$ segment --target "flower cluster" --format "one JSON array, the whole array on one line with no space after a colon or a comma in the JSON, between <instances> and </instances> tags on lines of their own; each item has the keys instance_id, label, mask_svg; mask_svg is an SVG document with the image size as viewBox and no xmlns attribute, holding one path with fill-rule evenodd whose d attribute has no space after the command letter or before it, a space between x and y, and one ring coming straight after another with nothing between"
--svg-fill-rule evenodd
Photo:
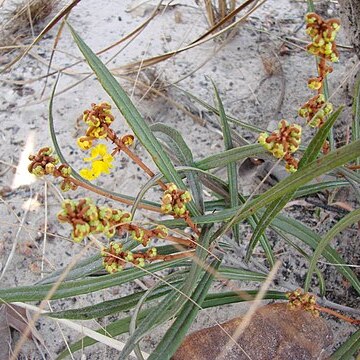
<instances>
[{"instance_id":1,"label":"flower cluster","mask_svg":"<svg viewBox=\"0 0 360 360\"><path fill-rule=\"evenodd\" d=\"M321 127L325 121L326 117L333 111L333 107L331 103L326 102L324 94L317 94L305 103L299 110L298 115L306 119L308 125L312 127Z\"/></svg>"},{"instance_id":2,"label":"flower cluster","mask_svg":"<svg viewBox=\"0 0 360 360\"><path fill-rule=\"evenodd\" d=\"M100 144L94 147L94 140L107 138L108 134L108 128L114 120L114 117L111 112L111 105L106 102L103 102L98 104L92 103L91 109L83 111L83 120L88 126L85 136L82 136L77 139L77 144L81 149L86 151L91 149L91 156L83 159L86 162L91 162L91 168L85 168L80 170L80 175L84 178L91 181L103 174L109 174L109 171L112 166L113 156L109 153L108 153L106 145Z\"/></svg>"},{"instance_id":3,"label":"flower cluster","mask_svg":"<svg viewBox=\"0 0 360 360\"><path fill-rule=\"evenodd\" d=\"M103 258L103 266L107 272L112 273L123 270L124 266L128 263L133 263L135 266L142 267L144 266L146 262L152 261L156 259L157 253L157 248L153 247L149 249L145 252L140 252L134 253L127 250L123 250L122 246L123 245L115 242L110 242L109 247L102 249L101 254Z\"/></svg>"},{"instance_id":4,"label":"flower cluster","mask_svg":"<svg viewBox=\"0 0 360 360\"><path fill-rule=\"evenodd\" d=\"M185 217L189 214L185 204L191 201L191 196L189 192L184 190L178 189L176 185L172 183L168 183L170 184L166 184L166 189L162 198L162 202L161 211L166 214L172 214L176 217Z\"/></svg>"},{"instance_id":5,"label":"flower cluster","mask_svg":"<svg viewBox=\"0 0 360 360\"><path fill-rule=\"evenodd\" d=\"M71 234L72 238L75 242L81 242L87 235L92 234L103 233L106 237L110 238L114 236L116 232L116 228L131 221L131 217L130 213L118 209L114 209L107 207L99 207L94 204L91 199L87 198L76 201L68 199L62 203L62 210L57 216L59 221L68 223L72 225L73 229Z\"/></svg>"},{"instance_id":6,"label":"flower cluster","mask_svg":"<svg viewBox=\"0 0 360 360\"><path fill-rule=\"evenodd\" d=\"M80 175L84 178L88 180L93 180L98 177L103 173L105 174L109 174L112 167L113 156L107 152L107 147L103 144L99 144L91 149L91 156L87 158L83 158L85 162L91 162L91 168L84 168L80 170Z\"/></svg>"},{"instance_id":7,"label":"flower cluster","mask_svg":"<svg viewBox=\"0 0 360 360\"><path fill-rule=\"evenodd\" d=\"M315 317L319 316L319 312L316 308L316 300L314 295L310 295L309 293L303 293L301 289L299 288L292 292L288 292L286 295L289 300L289 305L290 309L302 309L311 313Z\"/></svg>"},{"instance_id":8,"label":"flower cluster","mask_svg":"<svg viewBox=\"0 0 360 360\"><path fill-rule=\"evenodd\" d=\"M318 65L318 76L310 78L308 81L308 87L312 90L316 90L317 94L308 101L300 108L299 113L300 116L306 119L308 125L312 127L321 127L325 121L327 116L333 111L333 107L331 103L327 102L323 93L323 83L327 75L333 71L332 66L328 65L328 61L333 62L337 62L339 57L335 41L336 35L340 27L339 20L335 19L323 20L318 14L312 13L308 13L305 18L307 24L306 29L306 33L311 37L312 41L307 47L308 51L319 58Z\"/></svg>"},{"instance_id":9,"label":"flower cluster","mask_svg":"<svg viewBox=\"0 0 360 360\"><path fill-rule=\"evenodd\" d=\"M322 19L322 17L315 13L309 13L305 16L306 26L306 33L311 37L312 41L307 47L307 49L311 54L322 57L332 62L337 62L339 54L336 47L335 39L340 27L340 22L336 19L330 19L326 21Z\"/></svg>"},{"instance_id":10,"label":"flower cluster","mask_svg":"<svg viewBox=\"0 0 360 360\"><path fill-rule=\"evenodd\" d=\"M36 155L30 155L29 159L31 162L28 167L28 171L35 176L40 177L47 175L51 175L55 177L62 177L63 181L61 182L60 187L62 191L76 190L77 186L71 181L70 177L71 173L71 168L67 165L61 163L58 167L59 159L56 154L53 153L53 149L50 147L45 147L40 149Z\"/></svg>"},{"instance_id":11,"label":"flower cluster","mask_svg":"<svg viewBox=\"0 0 360 360\"><path fill-rule=\"evenodd\" d=\"M301 141L302 127L296 124L290 124L285 120L281 120L278 126L278 130L274 131L270 135L266 132L259 135L258 141L265 149L269 151L277 158L283 158L286 162L285 168L289 172L295 172L297 169L298 162L291 154L295 152L299 147Z\"/></svg>"}]
</instances>

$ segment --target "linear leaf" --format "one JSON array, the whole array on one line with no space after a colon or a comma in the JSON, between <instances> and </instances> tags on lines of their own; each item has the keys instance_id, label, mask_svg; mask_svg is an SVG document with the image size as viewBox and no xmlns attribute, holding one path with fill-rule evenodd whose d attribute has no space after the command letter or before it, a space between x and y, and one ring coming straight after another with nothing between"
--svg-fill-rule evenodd
<instances>
[{"instance_id":1,"label":"linear leaf","mask_svg":"<svg viewBox=\"0 0 360 360\"><path fill-rule=\"evenodd\" d=\"M229 150L234 148L231 136L230 128L227 119L224 107L214 82L212 82L214 89L218 107L219 111L219 116L224 140L225 150ZM227 164L227 172L228 184L230 200L230 204L231 208L235 207L239 204L238 193L237 168L235 161ZM237 224L233 226L233 232L235 241L239 244L240 242L240 234L239 225Z\"/></svg>"},{"instance_id":2,"label":"linear leaf","mask_svg":"<svg viewBox=\"0 0 360 360\"><path fill-rule=\"evenodd\" d=\"M88 293L119 285L142 277L148 274L148 272L156 272L170 267L175 264L180 264L183 259L151 264L144 268L148 271L144 273L143 269L133 268L116 273L93 278L89 278L82 280L69 281L61 284L51 297L52 300L57 299L70 297ZM4 289L0 289L0 302L14 302L19 301L23 302L30 301L40 301L46 298L53 285L51 284L47 284L43 285L38 285L18 287Z\"/></svg>"},{"instance_id":3,"label":"linear leaf","mask_svg":"<svg viewBox=\"0 0 360 360\"><path fill-rule=\"evenodd\" d=\"M137 303L142 297L146 291L141 291L133 294L116 299L106 301L93 305L75 309L71 309L62 311L45 313L48 316L54 318L61 318L77 320L87 320L97 318L99 318L129 310L135 307ZM149 302L163 296L169 292L172 289L166 285L164 285L153 290L149 296L147 297L146 301ZM183 280L181 279L170 283L174 286Z\"/></svg>"},{"instance_id":4,"label":"linear leaf","mask_svg":"<svg viewBox=\"0 0 360 360\"><path fill-rule=\"evenodd\" d=\"M166 360L170 359L180 345L189 328L195 319L201 307L201 303L203 302L213 280L215 274L220 263L218 260L213 260L209 267L205 272L194 292L189 300L185 304L174 322L165 334L156 348L149 357L149 360Z\"/></svg>"},{"instance_id":5,"label":"linear leaf","mask_svg":"<svg viewBox=\"0 0 360 360\"><path fill-rule=\"evenodd\" d=\"M309 246L313 249L316 249L317 245L321 240L321 236L317 234L308 227L296 220L280 215L278 215L271 224L270 228L274 227L274 228L282 231L297 238ZM356 274L352 270L336 251L328 245L325 248L322 254L326 259L329 263L334 264L336 270L344 276L352 285L356 291L360 294L360 281Z\"/></svg>"},{"instance_id":6,"label":"linear leaf","mask_svg":"<svg viewBox=\"0 0 360 360\"><path fill-rule=\"evenodd\" d=\"M354 93L353 108L353 113L352 132L352 141L360 139L360 79L358 79L355 85ZM360 155L356 160L356 164L360 166Z\"/></svg>"},{"instance_id":7,"label":"linear leaf","mask_svg":"<svg viewBox=\"0 0 360 360\"><path fill-rule=\"evenodd\" d=\"M126 93L115 78L101 61L85 43L72 27L68 24L74 40L91 68L94 72L102 86L112 99L132 129L135 135L148 152L159 169L169 182L174 182L178 187L183 188L185 187L179 175L176 171L171 161L154 135L149 127L131 101ZM199 215L200 213L191 201L188 206L193 215Z\"/></svg>"},{"instance_id":8,"label":"linear leaf","mask_svg":"<svg viewBox=\"0 0 360 360\"><path fill-rule=\"evenodd\" d=\"M259 144L250 144L224 151L218 154L212 155L205 158L196 162L195 162L194 166L200 169L205 170L209 170L215 168L221 168L228 165L230 163L244 159L250 157L255 157L265 153L265 149Z\"/></svg>"},{"instance_id":9,"label":"linear leaf","mask_svg":"<svg viewBox=\"0 0 360 360\"><path fill-rule=\"evenodd\" d=\"M339 233L345 229L349 226L359 221L360 221L360 208L351 212L344 217L333 226L328 232L319 242L312 256L308 269L307 275L305 281L304 290L307 292L309 288L312 276L318 260L321 255L332 239Z\"/></svg>"},{"instance_id":10,"label":"linear leaf","mask_svg":"<svg viewBox=\"0 0 360 360\"><path fill-rule=\"evenodd\" d=\"M162 134L166 136L165 142L171 149L173 154L179 161L180 165L187 166L194 166L194 162L193 155L190 149L187 145L179 131L164 124L156 123L150 126L150 127L153 132ZM195 203L198 207L201 214L205 213L204 212L204 202L202 194L203 191L201 182L199 180L199 175L192 172L185 172L193 198Z\"/></svg>"}]
</instances>

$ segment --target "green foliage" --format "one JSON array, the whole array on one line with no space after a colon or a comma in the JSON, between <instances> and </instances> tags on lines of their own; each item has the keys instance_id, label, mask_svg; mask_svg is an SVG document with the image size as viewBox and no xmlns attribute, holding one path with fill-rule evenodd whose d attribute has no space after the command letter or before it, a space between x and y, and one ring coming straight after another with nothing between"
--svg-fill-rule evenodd
<instances>
[{"instance_id":1,"label":"green foliage","mask_svg":"<svg viewBox=\"0 0 360 360\"><path fill-rule=\"evenodd\" d=\"M56 271L35 285L0 290L0 302L35 301L61 299L89 293L125 284L159 272L155 276L156 282L150 289L84 307L44 314L55 319L88 320L111 315L119 316L130 310L135 310L134 314L111 322L105 329L97 329L99 333L114 336L131 333L119 358L126 359L133 350L138 351L138 344L144 336L170 319L175 319L149 359L169 359L175 353L200 310L211 307L253 300L258 290L248 290L246 299L237 292L209 293L212 282L234 280L259 285L267 280L268 273L252 271L247 263L254 260L254 251L258 245L265 254L267 262L263 268L270 269L276 262L277 256L266 233L268 229L274 230L276 240L282 239L309 262L304 288L308 291L313 273L317 274L321 295L326 291L326 280L316 265L321 256L334 265L360 295L360 280L329 242L344 229L360 220L360 209L347 214L322 237L299 221L280 214L290 200L334 189L358 185L358 175L346 166L353 161L358 163L360 155L360 139L358 127L354 125L352 143L332 149L325 156L321 153L325 139L332 138L331 133L335 122L341 114L341 107L331 115L308 144L302 148L303 154L296 171L264 192L247 196L239 192L237 162L250 157L264 157L265 148L257 143L234 147L234 131L230 127L229 122L255 132L263 131L252 125L246 124L227 115L218 90L214 84L216 107L211 106L188 92L186 94L219 117L224 141L224 151L195 161L192 152L180 132L164 124L148 125L116 79L72 27L68 25L77 46L104 89L120 111L138 140L150 156L158 170L134 197L101 188L84 179L71 167L58 144L53 113L54 88L49 107L49 127L55 150L62 164L69 166L73 179L86 189L120 202L133 205L132 220L138 207L144 207L158 213L175 197L182 207L186 202L186 213L170 213L173 219L155 220L158 239L178 241L177 245L158 245L148 248L143 229L132 223L126 230L134 239L118 239L127 256L120 259L120 245L114 248L119 256L121 268L126 262L136 265L119 272L105 275L103 263L109 254L96 255L76 263L62 279L63 270ZM246 253L235 267L221 266L222 254L234 245L227 235L229 230L236 243L244 242L240 226L243 222L249 224L253 234L246 248ZM333 355L333 359L346 358L358 350L358 331ZM95 343L94 339L84 337L60 354L58 359ZM150 188L157 185L166 190L161 203L143 199ZM264 299L285 300L285 293L270 289L265 293ZM359 104L358 85L354 108L355 119L359 118ZM225 167L227 171L226 181L218 177L214 171ZM135 254L144 262L136 262L130 250L138 249L139 244L145 245ZM203 191L207 187L212 200L204 201ZM103 213L103 220L114 216L99 208ZM186 226L191 232L191 237L182 231ZM324 180L323 175L331 175L336 179ZM153 256L157 262L144 265ZM170 238L167 232L176 229ZM340 172L345 178L336 177ZM179 241L178 234L185 236Z\"/></svg>"}]
</instances>

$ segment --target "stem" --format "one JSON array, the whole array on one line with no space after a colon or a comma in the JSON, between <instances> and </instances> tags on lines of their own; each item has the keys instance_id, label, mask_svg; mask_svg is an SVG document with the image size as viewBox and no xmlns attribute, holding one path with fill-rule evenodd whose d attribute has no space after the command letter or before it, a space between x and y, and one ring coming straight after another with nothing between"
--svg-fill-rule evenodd
<instances>
[{"instance_id":1,"label":"stem","mask_svg":"<svg viewBox=\"0 0 360 360\"><path fill-rule=\"evenodd\" d=\"M320 306L321 305L315 305L315 308L320 311L323 312L327 313L331 315L341 319L352 324L356 325L360 325L360 320L351 318L337 312L328 308Z\"/></svg>"},{"instance_id":2,"label":"stem","mask_svg":"<svg viewBox=\"0 0 360 360\"><path fill-rule=\"evenodd\" d=\"M134 201L115 195L111 194L107 192L97 188L89 184L83 182L75 178L71 177L66 177L68 178L63 177L64 179L68 179L74 184L83 188L91 191L97 194L122 203L129 205L133 205ZM157 207L150 205L139 203L139 208L141 208L156 212L161 213L161 211L160 207Z\"/></svg>"},{"instance_id":3,"label":"stem","mask_svg":"<svg viewBox=\"0 0 360 360\"><path fill-rule=\"evenodd\" d=\"M183 245L187 247L194 248L196 247L196 242L189 240L188 240L181 238L169 235L165 238L165 239L178 244Z\"/></svg>"},{"instance_id":4,"label":"stem","mask_svg":"<svg viewBox=\"0 0 360 360\"><path fill-rule=\"evenodd\" d=\"M160 260L165 261L169 261L177 259L185 258L189 257L193 257L195 255L195 251L193 250L189 252L178 253L167 255L158 255L152 258L151 257L151 261Z\"/></svg>"},{"instance_id":5,"label":"stem","mask_svg":"<svg viewBox=\"0 0 360 360\"><path fill-rule=\"evenodd\" d=\"M200 231L199 230L196 226L192 221L189 215L187 214L184 218L185 221L188 225L198 236L200 235Z\"/></svg>"},{"instance_id":6,"label":"stem","mask_svg":"<svg viewBox=\"0 0 360 360\"><path fill-rule=\"evenodd\" d=\"M146 166L138 156L129 149L114 132L107 125L103 124L102 125L105 129L107 133L107 138L113 142L117 147L118 151L122 151L132 159L144 172L148 174L151 178L155 176L151 169ZM159 186L164 190L166 190L166 187L164 183L160 181L158 181Z\"/></svg>"}]
</instances>

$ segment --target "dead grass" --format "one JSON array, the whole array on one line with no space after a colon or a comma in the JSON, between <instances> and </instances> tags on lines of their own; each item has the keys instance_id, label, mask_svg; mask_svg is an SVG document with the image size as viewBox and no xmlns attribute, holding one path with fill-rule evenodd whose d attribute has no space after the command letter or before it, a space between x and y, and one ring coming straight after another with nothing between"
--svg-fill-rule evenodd
<instances>
[{"instance_id":1,"label":"dead grass","mask_svg":"<svg viewBox=\"0 0 360 360\"><path fill-rule=\"evenodd\" d=\"M21 45L28 44L39 31L39 28L44 22L47 17L52 14L62 0L22 0L20 1L9 1L5 2L0 10L0 36L0 53L3 53L13 51L21 46Z\"/></svg>"}]
</instances>

